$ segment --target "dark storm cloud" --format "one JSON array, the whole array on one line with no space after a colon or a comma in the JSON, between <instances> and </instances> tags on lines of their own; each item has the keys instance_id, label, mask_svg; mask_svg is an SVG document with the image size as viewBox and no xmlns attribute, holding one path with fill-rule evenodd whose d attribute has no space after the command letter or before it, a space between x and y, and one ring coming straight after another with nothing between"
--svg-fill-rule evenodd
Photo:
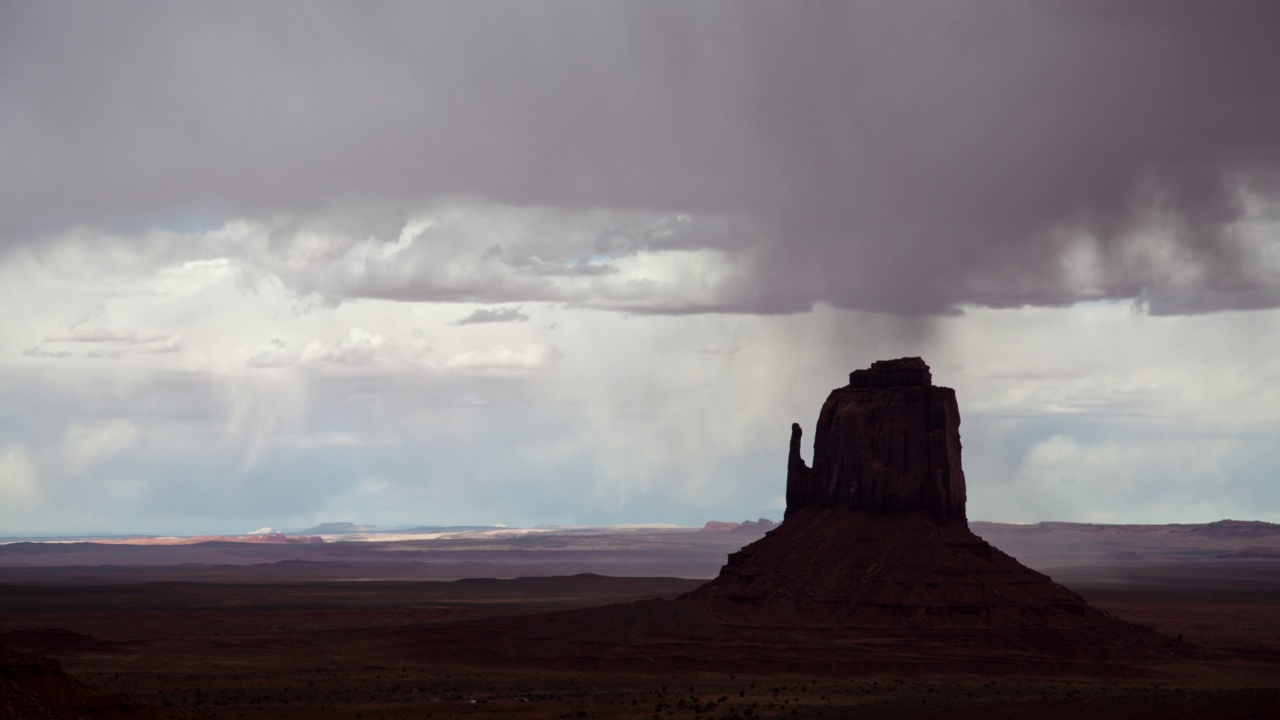
<instances>
[{"instance_id":1,"label":"dark storm cloud","mask_svg":"<svg viewBox=\"0 0 1280 720\"><path fill-rule=\"evenodd\" d=\"M480 195L500 202L743 218L754 230L716 247L740 254L737 279L713 301L669 309L788 313L816 302L902 313L939 312L958 304L1051 304L1098 298L1139 298L1157 313L1280 305L1280 272L1274 267L1275 239L1241 236L1242 188L1275 202L1280 158L1280 6L1270 0L1124 2L569 2L497 3L474 0L463 3L8 3L0 17L0 236L9 241L85 222L114 226L194 214L304 214L352 202L420 203L444 195ZM648 241L599 239L603 253L671 251L660 235ZM430 299L430 290L367 293Z\"/></svg>"}]
</instances>

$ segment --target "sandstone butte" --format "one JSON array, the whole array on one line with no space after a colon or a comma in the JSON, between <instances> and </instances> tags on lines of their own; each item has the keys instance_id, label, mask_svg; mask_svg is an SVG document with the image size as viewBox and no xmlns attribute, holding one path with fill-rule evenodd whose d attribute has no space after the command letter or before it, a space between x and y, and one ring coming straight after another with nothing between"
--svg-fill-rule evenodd
<instances>
[{"instance_id":1,"label":"sandstone butte","mask_svg":"<svg viewBox=\"0 0 1280 720\"><path fill-rule=\"evenodd\" d=\"M800 455L802 432L798 423L792 426L786 497L788 515L808 506L853 508L875 512L926 511L939 521L964 520L966 496L959 432L960 417L954 390L932 385L930 369L919 357L876 362L868 369L851 372L849 386L833 390L820 412L814 446L814 467L807 467Z\"/></svg>"},{"instance_id":2,"label":"sandstone butte","mask_svg":"<svg viewBox=\"0 0 1280 720\"><path fill-rule=\"evenodd\" d=\"M820 412L814 438L812 468L801 459L801 427L792 425L784 522L760 540L731 555L717 578L678 600L725 614L800 623L835 623L843 627L894 627L904 630L938 628L984 628L996 630L1072 630L1056 639L1070 654L1086 645L1167 646L1174 641L1093 608L1080 596L987 543L969 530L965 512L966 489L961 460L960 415L954 390L933 385L930 369L920 357L874 362L869 369L854 371L847 386L832 390Z\"/></svg>"},{"instance_id":3,"label":"sandstone butte","mask_svg":"<svg viewBox=\"0 0 1280 720\"><path fill-rule=\"evenodd\" d=\"M716 579L672 601L656 600L488 622L483 627L463 623L422 634L417 645L424 656L446 655L463 662L481 652L501 663L565 663L576 669L622 668L653 671L679 669L753 673L798 672L840 676L869 672L1119 677L1150 672L1153 666L1199 654L1196 648L1093 608L1080 596L987 543L970 530L965 513L966 489L961 460L960 417L954 390L933 385L929 368L919 357L877 362L851 374L849 385L832 390L818 417L811 468L801 459L802 430L792 426L784 522L730 557Z\"/></svg>"}]
</instances>

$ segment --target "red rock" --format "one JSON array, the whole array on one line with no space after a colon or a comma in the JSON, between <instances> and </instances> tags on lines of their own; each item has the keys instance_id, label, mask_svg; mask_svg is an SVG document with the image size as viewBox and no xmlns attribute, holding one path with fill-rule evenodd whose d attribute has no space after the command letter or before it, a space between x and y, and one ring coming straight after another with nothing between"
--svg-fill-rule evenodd
<instances>
[{"instance_id":1,"label":"red rock","mask_svg":"<svg viewBox=\"0 0 1280 720\"><path fill-rule=\"evenodd\" d=\"M700 530L700 532L719 534L725 534L733 532L739 527L737 523L714 521L708 521Z\"/></svg>"},{"instance_id":2,"label":"red rock","mask_svg":"<svg viewBox=\"0 0 1280 720\"><path fill-rule=\"evenodd\" d=\"M960 458L959 413L953 389L932 386L929 368L919 357L880 362L850 375L851 385L832 391L819 414L812 469L800 459L801 428L792 425L785 520L779 527L731 556L717 578L677 600L713 612L729 622L767 623L778 626L832 625L854 635L878 628L908 634L928 643L945 629L980 632L967 638L979 646L1005 648L1034 643L1042 653L1097 661L1166 654L1180 643L1091 608L1083 598L995 548L971 532L965 517L966 487Z\"/></svg>"},{"instance_id":3,"label":"red rock","mask_svg":"<svg viewBox=\"0 0 1280 720\"><path fill-rule=\"evenodd\" d=\"M59 663L51 659L19 653L0 645L0 718L100 718L104 720L164 720L175 716L121 694L104 694L93 691L65 672Z\"/></svg>"},{"instance_id":4,"label":"red rock","mask_svg":"<svg viewBox=\"0 0 1280 720\"><path fill-rule=\"evenodd\" d=\"M703 533L724 534L761 535L778 526L774 522L765 518L761 518L755 521L748 520L740 523L709 521L698 531Z\"/></svg>"},{"instance_id":5,"label":"red rock","mask_svg":"<svg viewBox=\"0 0 1280 720\"><path fill-rule=\"evenodd\" d=\"M715 580L684 596L683 600L730 612L743 611L755 617L766 615L780 622L832 622L859 627L1041 629L1071 628L1099 632L1091 641L1098 644L1111 635L1129 642L1149 634L1090 607L1079 595L1030 569L972 533L964 522L938 522L927 512L877 513L850 509L809 506L792 513L777 530L733 555Z\"/></svg>"},{"instance_id":6,"label":"red rock","mask_svg":"<svg viewBox=\"0 0 1280 720\"><path fill-rule=\"evenodd\" d=\"M807 506L840 507L878 512L925 510L941 521L964 520L966 496L959 433L960 417L954 390L932 385L929 368L919 357L876 362L869 369L851 372L849 386L833 390L821 410L816 431L813 468L806 467L800 456L801 429L793 423L786 495L788 514Z\"/></svg>"}]
</instances>

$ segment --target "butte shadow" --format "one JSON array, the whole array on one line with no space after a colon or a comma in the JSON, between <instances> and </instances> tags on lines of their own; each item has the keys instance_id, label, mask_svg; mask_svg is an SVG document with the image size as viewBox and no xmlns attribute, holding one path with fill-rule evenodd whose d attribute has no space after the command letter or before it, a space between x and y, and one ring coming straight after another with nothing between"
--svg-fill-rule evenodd
<instances>
[{"instance_id":1,"label":"butte shadow","mask_svg":"<svg viewBox=\"0 0 1280 720\"><path fill-rule=\"evenodd\" d=\"M579 669L680 670L731 672L1020 674L1044 676L1107 676L1147 674L1158 665L1198 654L1193 647L1093 608L1082 597L1013 559L970 532L965 514L966 491L959 433L960 417L953 389L932 385L929 367L919 358L901 358L852 372L848 386L833 390L821 410L816 430L812 468L800 458L801 429L792 427L784 523L730 557L717 578L676 599L504 619L479 627L467 622L425 632L403 647L413 655L487 664L556 666Z\"/></svg>"}]
</instances>

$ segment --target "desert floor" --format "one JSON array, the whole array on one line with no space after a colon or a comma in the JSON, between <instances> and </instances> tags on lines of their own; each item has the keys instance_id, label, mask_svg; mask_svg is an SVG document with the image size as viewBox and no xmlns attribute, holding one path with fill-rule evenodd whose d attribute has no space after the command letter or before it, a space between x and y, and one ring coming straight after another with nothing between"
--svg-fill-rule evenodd
<instances>
[{"instance_id":1,"label":"desert floor","mask_svg":"<svg viewBox=\"0 0 1280 720\"><path fill-rule=\"evenodd\" d=\"M116 585L58 584L56 568L45 571L44 582L0 585L0 646L57 660L67 672L96 691L128 694L174 717L235 718L795 718L998 718L1027 717L1274 718L1280 705L1280 590L1250 581L1257 569L1218 572L1215 584L1198 579L1194 588L1158 577L1138 587L1077 583L1073 588L1113 615L1183 637L1206 651L1203 659L1173 662L1113 677L1035 677L966 673L961 666L941 675L872 669L845 676L820 671L721 672L661 666L624 671L576 666L571 657L515 665L502 660L503 650L463 636L488 623L521 622L520 616L678 595L700 584L699 580L582 575L501 580L264 583L260 572L241 584L224 568L215 582L151 582Z\"/></svg>"}]
</instances>

